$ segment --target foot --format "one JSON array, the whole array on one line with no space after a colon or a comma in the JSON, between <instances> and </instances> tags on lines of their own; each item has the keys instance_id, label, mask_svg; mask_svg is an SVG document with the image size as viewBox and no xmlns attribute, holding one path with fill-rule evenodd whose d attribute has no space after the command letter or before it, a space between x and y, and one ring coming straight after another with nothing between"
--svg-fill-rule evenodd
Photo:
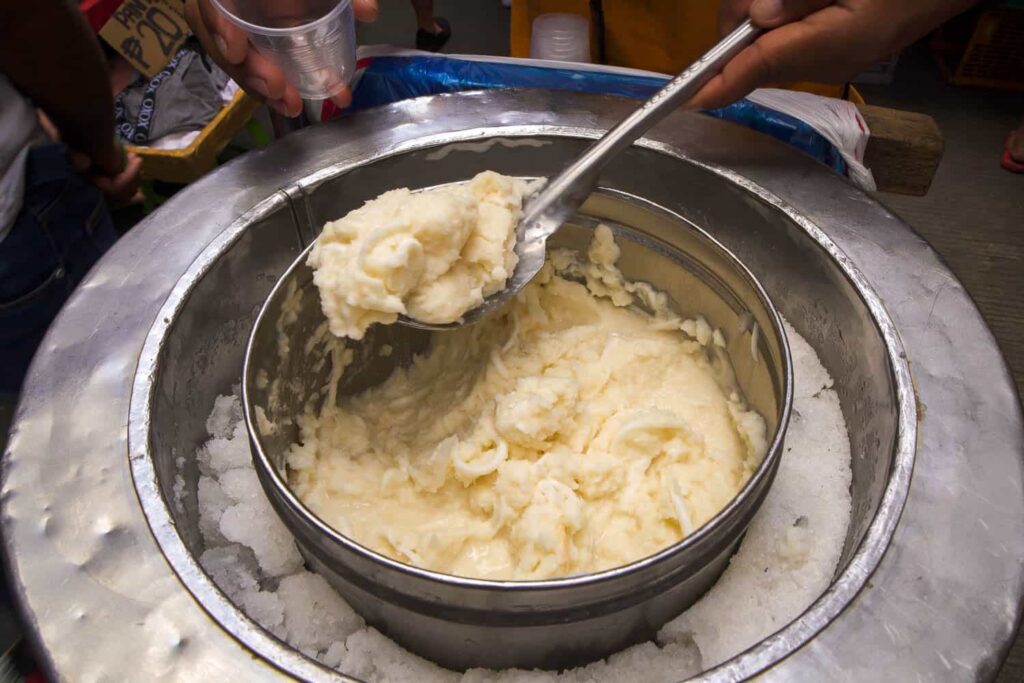
<instances>
[{"instance_id":1,"label":"foot","mask_svg":"<svg viewBox=\"0 0 1024 683\"><path fill-rule=\"evenodd\" d=\"M1001 163L1004 169L1016 173L1024 173L1024 126L1010 133L1006 141Z\"/></svg>"},{"instance_id":2,"label":"foot","mask_svg":"<svg viewBox=\"0 0 1024 683\"><path fill-rule=\"evenodd\" d=\"M441 50L451 37L451 30L449 22L445 19L441 17L434 17L434 30L430 31L421 29L417 31L416 38L416 45L417 49L436 52Z\"/></svg>"}]
</instances>

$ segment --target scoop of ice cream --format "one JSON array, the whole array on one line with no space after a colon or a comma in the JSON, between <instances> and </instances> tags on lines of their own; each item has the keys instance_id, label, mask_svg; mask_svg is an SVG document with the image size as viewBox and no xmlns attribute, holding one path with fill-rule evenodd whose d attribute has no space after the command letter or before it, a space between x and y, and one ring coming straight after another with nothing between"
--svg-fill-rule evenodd
<instances>
[{"instance_id":1,"label":"scoop of ice cream","mask_svg":"<svg viewBox=\"0 0 1024 683\"><path fill-rule=\"evenodd\" d=\"M492 172L482 172L467 183L414 193L407 189L394 189L372 200L342 218L325 225L308 258L330 328L335 336L361 339L369 326L375 323L394 323L400 313L431 324L457 322L465 312L480 305L484 298L502 289L516 266L515 236L528 183Z\"/></svg>"}]
</instances>

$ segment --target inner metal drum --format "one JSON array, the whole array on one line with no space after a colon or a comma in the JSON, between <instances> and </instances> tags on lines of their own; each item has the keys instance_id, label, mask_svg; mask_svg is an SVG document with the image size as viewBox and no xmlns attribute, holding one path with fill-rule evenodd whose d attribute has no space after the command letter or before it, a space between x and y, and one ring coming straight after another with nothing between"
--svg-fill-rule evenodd
<instances>
[{"instance_id":1,"label":"inner metal drum","mask_svg":"<svg viewBox=\"0 0 1024 683\"><path fill-rule=\"evenodd\" d=\"M764 420L768 448L749 478L717 514L684 538L644 558L598 572L542 580L496 581L454 576L409 565L369 548L335 529L305 504L290 487L285 456L301 436L294 418L311 408L320 412L328 399L342 400L384 382L396 368L408 368L416 355L428 353L435 340L458 331L432 332L401 325L372 326L363 339L343 342L352 357L338 377L330 349L339 343L328 331L306 249L276 284L257 317L245 354L242 383L242 406L257 474L271 503L293 536L309 567L325 578L368 623L412 652L453 670L486 669L562 670L588 664L639 642L652 640L663 625L699 599L724 571L770 488L779 465L792 406L793 382L790 353L782 320L754 276L711 237L686 221L636 198L598 190L548 242L548 250L567 249L585 258L598 224L610 227L619 253L616 264L627 281L647 283L671 299L676 313L686 318L703 317L712 328L722 331L722 345L710 344L701 350L710 370L722 378L727 391L735 387Z\"/></svg>"},{"instance_id":2,"label":"inner metal drum","mask_svg":"<svg viewBox=\"0 0 1024 683\"><path fill-rule=\"evenodd\" d=\"M294 134L265 151L240 159L181 192L123 239L98 265L55 323L30 374L4 459L3 521L9 566L27 620L54 678L266 680L285 675L313 680L339 680L334 673L272 637L229 603L200 568L194 453L215 397L239 382L245 342L254 317L272 285L323 224L393 186L425 187L463 179L486 168L521 176L550 175L636 105L614 98L547 92L483 92L416 99ZM813 346L834 379L852 442L853 513L839 568L831 587L803 615L751 649L704 675L707 680L737 680L759 673L772 680L909 679L960 680L993 676L1018 623L1024 575L1024 511L1021 410L1009 373L987 328L959 282L912 230L850 184L785 145L730 124L697 115L675 114L609 167L600 184L610 190L644 198L705 229L752 270L780 311ZM173 495L181 459L181 505Z\"/></svg>"}]
</instances>

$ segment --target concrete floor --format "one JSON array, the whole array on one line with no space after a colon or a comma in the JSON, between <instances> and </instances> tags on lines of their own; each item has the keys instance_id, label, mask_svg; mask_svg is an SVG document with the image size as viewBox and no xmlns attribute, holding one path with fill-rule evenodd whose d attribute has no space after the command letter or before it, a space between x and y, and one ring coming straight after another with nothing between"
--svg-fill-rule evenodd
<instances>
[{"instance_id":1,"label":"concrete floor","mask_svg":"<svg viewBox=\"0 0 1024 683\"><path fill-rule=\"evenodd\" d=\"M465 54L509 55L510 10L503 7L500 0L434 0L434 15L447 18L452 26L452 37L443 52L452 54L467 53ZM406 0L384 0L380 2L381 14L377 22L357 26L359 44L389 44L409 48L414 47L416 22L411 4Z\"/></svg>"},{"instance_id":2,"label":"concrete floor","mask_svg":"<svg viewBox=\"0 0 1024 683\"><path fill-rule=\"evenodd\" d=\"M936 118L946 138L946 152L930 193L924 197L907 197L880 193L877 197L927 238L943 256L978 302L1015 374L1019 388L1024 388L1024 235L1024 175L1015 176L999 169L998 160L1005 136L1024 117L1024 93L1013 94L953 88L942 83L923 46L916 46L904 54L898 67L896 82L891 86L861 86L869 103L927 113ZM508 55L510 13L496 0L436 0L435 13L450 19L454 34L445 52ZM411 6L403 0L384 0L378 22L358 27L360 44L388 43L405 47L413 46L416 26ZM1001 683L1024 681L1024 639L1020 634L997 680ZM13 406L0 399L0 447L2 451Z\"/></svg>"}]
</instances>

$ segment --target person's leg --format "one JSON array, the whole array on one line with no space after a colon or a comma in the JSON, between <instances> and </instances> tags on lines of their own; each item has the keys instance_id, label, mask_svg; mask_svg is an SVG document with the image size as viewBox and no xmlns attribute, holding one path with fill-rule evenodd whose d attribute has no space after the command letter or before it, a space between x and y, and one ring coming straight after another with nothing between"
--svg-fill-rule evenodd
<instances>
[{"instance_id":1,"label":"person's leg","mask_svg":"<svg viewBox=\"0 0 1024 683\"><path fill-rule=\"evenodd\" d=\"M1004 152L1001 162L1002 166L1006 169L1016 173L1024 173L1024 119L1022 119L1017 129L1011 132L1006 141Z\"/></svg>"},{"instance_id":2,"label":"person's leg","mask_svg":"<svg viewBox=\"0 0 1024 683\"><path fill-rule=\"evenodd\" d=\"M418 28L416 36L416 48L436 52L446 44L451 35L450 25L445 18L434 16L433 0L411 0L412 5L415 12Z\"/></svg>"},{"instance_id":3,"label":"person's leg","mask_svg":"<svg viewBox=\"0 0 1024 683\"><path fill-rule=\"evenodd\" d=\"M433 14L433 0L410 0L416 16L418 30L432 33L436 33L440 31L440 27L436 25Z\"/></svg>"},{"instance_id":4,"label":"person's leg","mask_svg":"<svg viewBox=\"0 0 1024 683\"><path fill-rule=\"evenodd\" d=\"M100 256L113 244L117 237L101 193L95 187L73 172L66 148L53 143L30 150L26 171L26 186L23 206L10 232L0 244L0 354L5 360L0 366L0 393L11 395L18 391L29 364L47 329L73 290Z\"/></svg>"}]
</instances>

